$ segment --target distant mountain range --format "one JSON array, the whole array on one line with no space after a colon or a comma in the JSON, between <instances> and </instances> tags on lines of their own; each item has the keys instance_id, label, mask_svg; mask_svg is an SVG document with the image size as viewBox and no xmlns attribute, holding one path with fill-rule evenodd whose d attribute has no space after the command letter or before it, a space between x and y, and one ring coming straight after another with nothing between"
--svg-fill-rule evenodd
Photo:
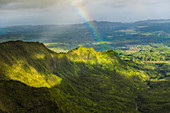
<instances>
[{"instance_id":1,"label":"distant mountain range","mask_svg":"<svg viewBox=\"0 0 170 113\"><path fill-rule=\"evenodd\" d=\"M55 43L53 42L68 44L66 45L70 45L73 47L68 46L66 47L72 49L79 46L80 45L82 45L86 47L94 47L96 51L100 51L104 50L99 47L101 45L96 45L93 43L105 41L106 42L111 42L110 44L106 44L107 49L108 48L115 48L124 46L129 45L155 43L162 43L169 46L170 42L170 20L148 20L144 21L140 21L132 23L109 22L104 22L106 21L101 22L95 21L87 22L89 23L93 23L95 31L97 31L98 35L97 39L96 37L95 37L93 32L86 23L82 24L64 25L32 25L14 26L0 27L0 42L3 42L13 40L33 41L37 41L45 43Z\"/></svg>"}]
</instances>

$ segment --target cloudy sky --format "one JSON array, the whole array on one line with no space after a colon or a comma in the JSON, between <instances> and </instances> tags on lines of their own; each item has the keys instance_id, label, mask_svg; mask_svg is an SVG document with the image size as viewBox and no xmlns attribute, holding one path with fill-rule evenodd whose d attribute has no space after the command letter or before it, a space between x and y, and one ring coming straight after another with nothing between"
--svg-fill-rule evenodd
<instances>
[{"instance_id":1,"label":"cloudy sky","mask_svg":"<svg viewBox=\"0 0 170 113\"><path fill-rule=\"evenodd\" d=\"M27 25L32 24L30 25L41 24L64 24L81 23L85 21L86 20L109 21L115 22L132 22L141 20L154 19L170 19L170 13L169 15L170 10L169 5L170 7L170 0L0 0L0 26L13 25Z\"/></svg>"}]
</instances>

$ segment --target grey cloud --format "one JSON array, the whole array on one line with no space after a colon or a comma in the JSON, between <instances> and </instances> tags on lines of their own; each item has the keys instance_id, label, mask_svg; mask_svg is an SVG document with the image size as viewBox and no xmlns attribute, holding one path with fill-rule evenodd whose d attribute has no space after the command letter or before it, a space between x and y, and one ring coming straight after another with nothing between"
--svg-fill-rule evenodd
<instances>
[{"instance_id":1,"label":"grey cloud","mask_svg":"<svg viewBox=\"0 0 170 113\"><path fill-rule=\"evenodd\" d=\"M87 7L90 5L104 5L114 7L125 7L129 5L142 4L146 4L144 5L150 4L148 5L155 4L161 2L170 2L169 0L0 0L0 9L23 9L38 8L36 9L48 8L53 7L55 5L59 5L63 3L67 3L76 2L81 3L81 5L83 5Z\"/></svg>"},{"instance_id":2,"label":"grey cloud","mask_svg":"<svg viewBox=\"0 0 170 113\"><path fill-rule=\"evenodd\" d=\"M101 5L104 5L117 8L122 7L133 6L137 4L146 5L153 5L161 3L170 3L170 0L93 0L96 2ZM90 0L89 1L90 3Z\"/></svg>"},{"instance_id":3,"label":"grey cloud","mask_svg":"<svg viewBox=\"0 0 170 113\"><path fill-rule=\"evenodd\" d=\"M3 9L26 9L37 8L41 9L42 8L46 8L51 7L60 3L62 3L67 0L0 0L0 8Z\"/></svg>"},{"instance_id":4,"label":"grey cloud","mask_svg":"<svg viewBox=\"0 0 170 113\"><path fill-rule=\"evenodd\" d=\"M53 23L57 24L70 23L78 23L83 21L82 16L79 12L79 9L82 7L77 8L75 4L79 4L84 7L82 13L84 12L88 15L89 19L93 20L110 21L133 21L149 19L170 18L169 14L170 10L169 5L170 7L170 0L0 0L0 24L6 25L17 24L44 24Z\"/></svg>"}]
</instances>

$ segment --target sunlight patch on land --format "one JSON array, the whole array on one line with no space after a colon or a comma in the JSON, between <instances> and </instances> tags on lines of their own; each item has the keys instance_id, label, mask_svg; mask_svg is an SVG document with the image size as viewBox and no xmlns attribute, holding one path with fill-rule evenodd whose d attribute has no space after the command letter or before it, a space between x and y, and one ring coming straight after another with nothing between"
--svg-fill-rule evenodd
<instances>
[{"instance_id":1,"label":"sunlight patch on land","mask_svg":"<svg viewBox=\"0 0 170 113\"><path fill-rule=\"evenodd\" d=\"M149 26L147 26L137 26L137 28L145 28Z\"/></svg>"},{"instance_id":2,"label":"sunlight patch on land","mask_svg":"<svg viewBox=\"0 0 170 113\"><path fill-rule=\"evenodd\" d=\"M65 53L69 51L70 50L66 50L59 48L48 48L51 50L57 53L65 52L63 53Z\"/></svg>"},{"instance_id":3,"label":"sunlight patch on land","mask_svg":"<svg viewBox=\"0 0 170 113\"><path fill-rule=\"evenodd\" d=\"M170 60L166 61L145 61L143 62L150 63L165 63L170 64Z\"/></svg>"},{"instance_id":4,"label":"sunlight patch on land","mask_svg":"<svg viewBox=\"0 0 170 113\"><path fill-rule=\"evenodd\" d=\"M153 35L151 32L145 32L147 33L142 33L142 35L148 36Z\"/></svg>"},{"instance_id":5,"label":"sunlight patch on land","mask_svg":"<svg viewBox=\"0 0 170 113\"><path fill-rule=\"evenodd\" d=\"M45 55L43 54L35 54L35 58L40 59L44 59L45 57Z\"/></svg>"},{"instance_id":6,"label":"sunlight patch on land","mask_svg":"<svg viewBox=\"0 0 170 113\"><path fill-rule=\"evenodd\" d=\"M91 43L95 45L106 44L112 44L112 42L106 41L100 41L102 42L97 42Z\"/></svg>"},{"instance_id":7,"label":"sunlight patch on land","mask_svg":"<svg viewBox=\"0 0 170 113\"><path fill-rule=\"evenodd\" d=\"M6 68L5 75L11 79L14 80L24 82L22 83L29 85L27 86L36 87L47 87L49 88L57 85L60 84L62 79L59 77L53 74L47 74L43 73L45 74L39 72L32 66L27 64L26 62L22 61L18 61L18 63L14 64L11 66L7 66Z\"/></svg>"},{"instance_id":8,"label":"sunlight patch on land","mask_svg":"<svg viewBox=\"0 0 170 113\"><path fill-rule=\"evenodd\" d=\"M116 32L120 32L128 34L139 34L133 29L121 29L123 30L114 31Z\"/></svg>"},{"instance_id":9,"label":"sunlight patch on land","mask_svg":"<svg viewBox=\"0 0 170 113\"><path fill-rule=\"evenodd\" d=\"M60 44L68 45L69 44L59 42L56 42L52 43L44 43L45 46L54 46Z\"/></svg>"}]
</instances>

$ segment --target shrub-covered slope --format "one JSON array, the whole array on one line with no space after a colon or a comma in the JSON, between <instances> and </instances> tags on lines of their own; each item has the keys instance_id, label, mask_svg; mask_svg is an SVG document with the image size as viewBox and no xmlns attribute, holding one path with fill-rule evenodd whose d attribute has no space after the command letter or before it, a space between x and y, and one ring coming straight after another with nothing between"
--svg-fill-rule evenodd
<instances>
[{"instance_id":1,"label":"shrub-covered slope","mask_svg":"<svg viewBox=\"0 0 170 113\"><path fill-rule=\"evenodd\" d=\"M110 113L127 112L138 112L136 106L136 97L137 91L145 90L146 86L143 81L146 81L148 78L144 71L140 70L136 68L134 63L127 63L121 60L117 54L113 51L101 52L97 52L92 48L88 48L80 47L72 50L67 53L55 53L46 48L43 44L30 42L14 41L16 42L6 42L0 44L0 93L0 110L8 112L45 112L66 112L64 113L73 112L106 112Z\"/></svg>"},{"instance_id":2,"label":"shrub-covered slope","mask_svg":"<svg viewBox=\"0 0 170 113\"><path fill-rule=\"evenodd\" d=\"M166 77L166 78L155 81L153 81L149 84L150 88L151 89L148 89L139 94L137 99L138 103L139 109L142 113L169 113L170 111L170 77Z\"/></svg>"},{"instance_id":3,"label":"shrub-covered slope","mask_svg":"<svg viewBox=\"0 0 170 113\"><path fill-rule=\"evenodd\" d=\"M53 68L54 70L55 65L52 58L52 52L51 52L42 44L38 43L34 43L28 42L30 43L25 43L21 41L16 41L18 42L9 42L0 44L0 76L1 79L9 80L7 79L17 80L22 82L28 85L38 87L49 87L58 84L61 80L62 79L52 74ZM56 84L51 84L54 83Z\"/></svg>"}]
</instances>

